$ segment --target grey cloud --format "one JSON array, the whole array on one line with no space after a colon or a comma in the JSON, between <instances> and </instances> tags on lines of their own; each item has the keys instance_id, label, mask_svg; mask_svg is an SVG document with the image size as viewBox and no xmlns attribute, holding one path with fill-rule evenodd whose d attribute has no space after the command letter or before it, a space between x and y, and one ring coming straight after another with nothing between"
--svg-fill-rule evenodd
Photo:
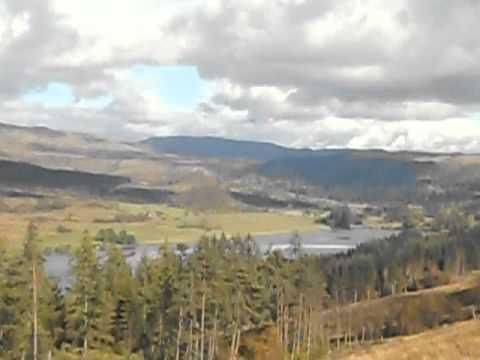
<instances>
[{"instance_id":1,"label":"grey cloud","mask_svg":"<svg viewBox=\"0 0 480 360\"><path fill-rule=\"evenodd\" d=\"M294 2L265 2L263 6L247 8L244 2L223 1L219 10L213 15L202 10L177 20L172 27L177 32L187 31L195 39L194 46L183 53L182 62L198 65L202 76L212 79L227 79L244 87L264 85L297 88L297 93L291 96L290 101L300 107L328 106L334 99L350 108L361 110L353 117L373 117L382 120L408 119L402 111L402 102L438 102L461 108L453 113L461 113L462 105L477 106L480 102L480 38L476 33L480 16L480 5L478 1L462 0L453 2L445 0L405 1L397 13L391 13L395 28L391 36L374 27L366 28L365 22L371 14L366 6L364 16L352 27L340 28L320 46L308 42L305 35L305 24L314 19L336 15L336 10L349 4L350 0L333 2L327 1L307 0L298 4ZM376 114L369 110L372 104L383 104L394 104L389 114L382 110ZM355 76L355 72L366 68L374 69L379 75ZM349 114L348 110L329 108L330 112L340 116ZM423 114L425 120L436 119L438 114ZM243 108L248 108L248 104L241 104Z\"/></svg>"},{"instance_id":2,"label":"grey cloud","mask_svg":"<svg viewBox=\"0 0 480 360\"><path fill-rule=\"evenodd\" d=\"M12 15L28 14L29 30L12 40L0 53L0 68L4 70L0 71L0 97L11 98L33 88L44 86L49 82L62 80L60 74L48 67L50 60L75 46L78 40L78 35L66 26L61 24L59 17L52 10L49 1L39 0L4 0L7 8Z\"/></svg>"},{"instance_id":3,"label":"grey cloud","mask_svg":"<svg viewBox=\"0 0 480 360\"><path fill-rule=\"evenodd\" d=\"M108 94L111 87L115 80L108 70L129 66L134 63L152 61L147 59L138 59L134 54L128 58L118 50L118 57L99 62L85 60L77 64L64 64L57 60L63 56L72 55L82 44L96 41L91 39L83 39L81 34L68 25L64 18L56 13L50 0L0 0L5 2L6 8L10 15L18 15L27 14L29 30L11 41L7 46L0 50L0 100L14 99L30 90L44 88L51 82L63 82L73 86L75 98L92 97Z\"/></svg>"},{"instance_id":4,"label":"grey cloud","mask_svg":"<svg viewBox=\"0 0 480 360\"><path fill-rule=\"evenodd\" d=\"M30 13L30 30L0 50L0 116L2 121L29 124L42 124L74 131L87 129L99 135L129 140L153 134L166 135L175 134L212 135L271 141L291 146L336 147L340 146L397 148L433 150L480 150L476 137L480 132L459 131L454 125L451 132L441 122L445 119L464 119L467 113L478 112L480 108L480 39L476 30L480 16L480 2L471 0L398 0L370 7L368 0L362 2L362 14L341 24L339 17L349 13L354 0L330 0L220 1L215 11L206 10L205 2L172 20L169 26L159 28L159 33L179 40L180 56L177 63L197 65L203 79L230 83L241 90L240 96L221 88L192 111L176 112L161 109L142 97L141 89L134 89L125 96L114 71L139 63L156 65L161 60L147 48L160 48L162 44L141 42L138 48L110 48L103 60L85 59L70 64L51 61L87 47L90 40L73 30L56 12L49 0L2 0L11 14ZM108 94L118 96L105 109L47 108L41 106L11 105L25 91L44 86L53 81L66 82L72 86L77 99ZM307 26L320 19L331 20L336 28L318 27L316 31L323 41L315 42L307 36ZM255 93L254 89L270 87L284 93L296 89L284 98ZM396 124L410 120L429 121L427 130L418 123L412 124L412 129ZM372 18L378 9L390 11L389 17ZM388 31L381 31L386 22Z\"/></svg>"}]
</instances>

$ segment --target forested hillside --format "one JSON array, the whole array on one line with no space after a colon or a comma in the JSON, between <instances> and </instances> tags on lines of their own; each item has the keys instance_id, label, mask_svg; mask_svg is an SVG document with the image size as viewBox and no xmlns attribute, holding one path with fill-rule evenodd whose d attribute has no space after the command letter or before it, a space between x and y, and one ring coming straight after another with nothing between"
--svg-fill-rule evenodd
<instances>
[{"instance_id":1,"label":"forested hillside","mask_svg":"<svg viewBox=\"0 0 480 360\"><path fill-rule=\"evenodd\" d=\"M102 262L98 257L94 240L87 232L80 246L73 254L73 281L64 294L42 271L42 256L39 246L41 237L33 224L28 227L23 253L13 254L1 251L0 268L0 353L6 359L45 357L51 352L57 358L71 354L87 355L100 353L146 359L260 359L268 356L310 359L320 359L325 352L359 343L419 332L426 329L476 316L475 306L480 300L478 285L441 296L432 295L406 298L401 295L446 284L456 277L480 268L480 227L469 228L468 222L457 221L449 230L425 235L413 230L406 230L398 236L363 245L347 254L323 257L309 256L303 253L301 237L292 235L290 250L285 254L276 251L261 256L252 238L203 237L192 252L180 244L173 252L166 242L156 258L144 258L134 274L119 247L107 244L107 258ZM367 310L370 305L377 310Z\"/></svg>"},{"instance_id":2,"label":"forested hillside","mask_svg":"<svg viewBox=\"0 0 480 360\"><path fill-rule=\"evenodd\" d=\"M261 174L271 177L276 177L288 179L301 179L308 184L320 186L324 188L341 188L357 190L364 188L373 188L379 191L395 188L399 192L415 189L417 175L415 167L412 163L401 160L355 157L345 151L337 153L304 157L287 158L272 160L259 166L259 170Z\"/></svg>"},{"instance_id":3,"label":"forested hillside","mask_svg":"<svg viewBox=\"0 0 480 360\"><path fill-rule=\"evenodd\" d=\"M260 161L264 161L304 154L309 154L313 152L312 150L298 150L280 146L274 144L249 141L243 141L212 137L203 137L175 136L173 137L156 137L147 139L141 142L146 147L158 153L168 153L180 155L185 155L197 157L230 158L245 158Z\"/></svg>"}]
</instances>

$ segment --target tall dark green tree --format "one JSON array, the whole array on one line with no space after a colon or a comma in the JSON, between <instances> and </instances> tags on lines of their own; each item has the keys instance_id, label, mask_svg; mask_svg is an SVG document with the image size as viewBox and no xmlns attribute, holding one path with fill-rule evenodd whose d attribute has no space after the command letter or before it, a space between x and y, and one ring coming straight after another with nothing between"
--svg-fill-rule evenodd
<instances>
[{"instance_id":1,"label":"tall dark green tree","mask_svg":"<svg viewBox=\"0 0 480 360\"><path fill-rule=\"evenodd\" d=\"M105 301L104 308L109 321L110 332L116 345L115 347L118 352L129 354L133 351L135 339L134 329L136 320L138 302L136 284L130 267L127 263L125 257L121 248L113 244L108 244L106 254L107 258L103 267L103 279L105 295L104 296Z\"/></svg>"},{"instance_id":2,"label":"tall dark green tree","mask_svg":"<svg viewBox=\"0 0 480 360\"><path fill-rule=\"evenodd\" d=\"M0 326L3 335L1 341L0 353L5 352L12 358L38 359L47 355L53 349L53 334L48 331L49 324L53 321L55 315L51 308L56 306L50 302L52 295L52 285L43 272L43 262L37 236L37 230L34 224L30 223L27 229L22 253L8 257L3 252L2 271L2 287L0 291L0 312Z\"/></svg>"},{"instance_id":3,"label":"tall dark green tree","mask_svg":"<svg viewBox=\"0 0 480 360\"><path fill-rule=\"evenodd\" d=\"M112 342L111 338L102 325L102 318L105 314L105 293L102 281L100 267L97 257L95 245L89 235L85 234L80 246L76 251L72 263L72 270L74 277L74 282L67 296L66 333L67 339L73 346L81 349L84 359L88 356L88 349L109 346Z\"/></svg>"}]
</instances>

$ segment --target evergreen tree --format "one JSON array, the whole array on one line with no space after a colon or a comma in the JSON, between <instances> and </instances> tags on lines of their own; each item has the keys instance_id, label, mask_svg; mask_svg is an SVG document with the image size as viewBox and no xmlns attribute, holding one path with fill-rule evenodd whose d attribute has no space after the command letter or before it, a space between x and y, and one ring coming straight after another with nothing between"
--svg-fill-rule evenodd
<instances>
[{"instance_id":1,"label":"evergreen tree","mask_svg":"<svg viewBox=\"0 0 480 360\"><path fill-rule=\"evenodd\" d=\"M100 268L97 257L95 247L91 238L86 233L80 245L75 253L72 264L72 270L74 277L74 282L72 288L69 292L67 299L66 330L66 336L73 346L81 348L83 357L87 358L89 349L104 347L111 344L111 338L102 325L102 316L105 315L104 308L105 295L102 281Z\"/></svg>"},{"instance_id":2,"label":"evergreen tree","mask_svg":"<svg viewBox=\"0 0 480 360\"><path fill-rule=\"evenodd\" d=\"M0 350L12 358L38 359L46 355L53 348L53 341L52 334L48 332L48 324L55 317L49 306L49 300L52 294L52 286L44 274L42 266L43 262L38 243L37 230L34 224L30 223L27 229L22 253L9 257L3 252L2 289L0 303L1 310L0 321L3 336L0 341L3 345Z\"/></svg>"},{"instance_id":3,"label":"evergreen tree","mask_svg":"<svg viewBox=\"0 0 480 360\"><path fill-rule=\"evenodd\" d=\"M107 258L103 268L104 285L106 305L105 310L110 322L110 332L116 345L117 351L129 353L133 350L134 334L134 326L136 314L137 302L137 295L135 283L131 269L127 263L122 250L117 245L109 244L107 248Z\"/></svg>"}]
</instances>

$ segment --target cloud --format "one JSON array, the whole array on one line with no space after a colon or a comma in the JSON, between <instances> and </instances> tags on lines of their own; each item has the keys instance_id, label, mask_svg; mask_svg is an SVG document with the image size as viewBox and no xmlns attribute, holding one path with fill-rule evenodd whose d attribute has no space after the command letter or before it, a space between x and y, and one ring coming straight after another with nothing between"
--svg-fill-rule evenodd
<instances>
[{"instance_id":1,"label":"cloud","mask_svg":"<svg viewBox=\"0 0 480 360\"><path fill-rule=\"evenodd\" d=\"M0 99L13 98L33 89L46 86L50 83L61 79L63 74L51 64L51 59L64 53L74 47L78 39L77 34L69 28L61 23L60 19L55 13L48 1L40 0L1 0L0 5L0 20L2 24L0 35L1 39L0 46L0 93Z\"/></svg>"},{"instance_id":2,"label":"cloud","mask_svg":"<svg viewBox=\"0 0 480 360\"><path fill-rule=\"evenodd\" d=\"M480 40L473 31L480 13L480 4L472 1L449 2L445 1L391 1L386 7L384 2L373 0L363 1L347 0L332 2L306 0L302 2L286 1L265 2L251 1L240 2L227 0L221 2L214 14L202 8L193 16L186 16L174 23L175 30L181 33L186 30L192 37L192 46L182 53L182 61L199 65L201 73L208 78L225 78L244 86L268 85L297 88L296 99L299 105L316 104L334 99L344 102L438 102L450 104L465 103L477 103L480 99L480 82L476 81L480 73ZM307 7L311 11L310 16L298 17L298 11Z\"/></svg>"},{"instance_id":3,"label":"cloud","mask_svg":"<svg viewBox=\"0 0 480 360\"><path fill-rule=\"evenodd\" d=\"M471 114L480 113L480 40L475 31L480 13L480 3L472 0L393 0L386 3L380 0L243 0L140 0L135 2L112 0L0 0L0 69L9 69L0 73L0 121L30 124L42 123L57 128L90 131L104 136L131 139L152 135L212 135L272 141L290 146L335 147L377 147L395 150L408 149L439 151L479 151L480 121ZM155 84L155 71L147 73L148 82L134 71L139 68L156 69L163 67L198 70L201 79L166 80L161 91ZM52 108L45 101L25 102L25 94L48 92L53 83L71 88L73 100ZM183 88L192 95L186 106L180 106L164 92L173 87Z\"/></svg>"}]
</instances>

